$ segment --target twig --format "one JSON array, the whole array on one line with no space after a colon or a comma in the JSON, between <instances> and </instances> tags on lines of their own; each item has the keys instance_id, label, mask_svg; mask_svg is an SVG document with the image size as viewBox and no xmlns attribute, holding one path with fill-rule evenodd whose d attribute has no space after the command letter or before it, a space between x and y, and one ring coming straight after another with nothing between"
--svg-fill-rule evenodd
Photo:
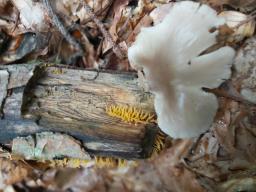
<instances>
[{"instance_id":1,"label":"twig","mask_svg":"<svg viewBox=\"0 0 256 192\"><path fill-rule=\"evenodd\" d=\"M234 95L227 92L229 91L221 90L220 88L216 88L212 89L203 87L202 90L206 92L215 94L217 96L227 98L235 101L238 102L242 103L246 105L256 106L256 104L245 99L240 95Z\"/></svg>"},{"instance_id":2,"label":"twig","mask_svg":"<svg viewBox=\"0 0 256 192\"><path fill-rule=\"evenodd\" d=\"M115 43L112 37L109 32L105 29L104 24L100 21L92 10L90 6L86 4L83 0L81 0L82 3L90 18L92 18L92 19L98 27L101 32L105 38L106 40L110 42L113 48L113 51L119 59L124 59L126 57L125 55L118 44Z\"/></svg>"},{"instance_id":3,"label":"twig","mask_svg":"<svg viewBox=\"0 0 256 192\"><path fill-rule=\"evenodd\" d=\"M13 29L12 27L11 33L15 33L14 32L18 26L18 24L20 17L20 12L18 12L15 19L15 23Z\"/></svg>"},{"instance_id":4,"label":"twig","mask_svg":"<svg viewBox=\"0 0 256 192\"><path fill-rule=\"evenodd\" d=\"M256 14L256 10L255 10L251 12L250 15L252 16Z\"/></svg>"},{"instance_id":5,"label":"twig","mask_svg":"<svg viewBox=\"0 0 256 192\"><path fill-rule=\"evenodd\" d=\"M67 30L57 16L54 12L49 1L50 0L43 0L44 5L46 8L50 17L52 18L52 21L55 26L64 37L67 41L69 43L77 49L79 53L78 54L78 55L82 55L84 51L80 44L75 40L73 36L71 36Z\"/></svg>"}]
</instances>

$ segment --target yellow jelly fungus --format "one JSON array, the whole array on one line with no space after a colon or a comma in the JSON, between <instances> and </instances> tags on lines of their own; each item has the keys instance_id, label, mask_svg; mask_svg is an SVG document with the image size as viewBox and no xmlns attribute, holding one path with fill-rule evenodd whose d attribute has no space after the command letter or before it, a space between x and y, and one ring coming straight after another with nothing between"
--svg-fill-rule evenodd
<instances>
[{"instance_id":1,"label":"yellow jelly fungus","mask_svg":"<svg viewBox=\"0 0 256 192\"><path fill-rule=\"evenodd\" d=\"M122 105L108 105L106 108L106 113L111 116L114 117L122 119L124 122L135 123L135 124L140 123L154 123L156 122L156 118L155 114L149 113L135 107L133 107Z\"/></svg>"}]
</instances>

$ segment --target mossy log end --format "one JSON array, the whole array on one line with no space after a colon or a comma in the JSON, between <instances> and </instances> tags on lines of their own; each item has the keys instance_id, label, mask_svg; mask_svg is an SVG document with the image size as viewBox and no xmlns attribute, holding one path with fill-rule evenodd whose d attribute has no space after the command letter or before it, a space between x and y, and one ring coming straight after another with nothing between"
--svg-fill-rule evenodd
<instances>
[{"instance_id":1,"label":"mossy log end","mask_svg":"<svg viewBox=\"0 0 256 192\"><path fill-rule=\"evenodd\" d=\"M155 136L158 130L156 125L152 123L148 124L144 124L140 123L136 124L125 122L117 118L109 116L105 110L106 106L111 105L123 105L134 106L150 113L154 113L153 102L153 96L149 93L144 92L138 85L136 74L130 73L119 73L108 71L101 72L85 70L71 69L64 66L34 65L30 64L25 64L21 65L0 66L0 100L1 106L0 135L0 143L6 143L15 137L20 136L24 136L38 132L49 131L66 133L78 139L82 142L89 153L100 155L108 155L131 159L148 157L152 149Z\"/></svg>"}]
</instances>

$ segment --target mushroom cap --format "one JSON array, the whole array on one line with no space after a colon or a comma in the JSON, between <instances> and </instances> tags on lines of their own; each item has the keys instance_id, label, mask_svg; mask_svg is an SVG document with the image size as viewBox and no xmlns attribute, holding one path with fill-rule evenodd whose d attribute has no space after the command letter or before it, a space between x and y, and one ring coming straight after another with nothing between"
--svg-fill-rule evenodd
<instances>
[{"instance_id":1,"label":"mushroom cap","mask_svg":"<svg viewBox=\"0 0 256 192\"><path fill-rule=\"evenodd\" d=\"M197 136L209 128L213 120L218 107L217 98L213 95L202 91L202 87L214 88L219 86L222 82L230 77L231 73L230 67L233 61L235 51L230 47L226 46L206 54L202 54L210 47L217 43L216 38L218 30L213 32L209 29L217 28L224 24L225 20L217 15L213 9L206 5L190 1L183 1L174 4L169 13L162 22L152 27L142 28L134 43L128 50L128 57L132 67L137 70L143 70L147 82L151 92L155 93L155 110L158 116L158 126L167 134L175 138L184 138Z\"/></svg>"}]
</instances>

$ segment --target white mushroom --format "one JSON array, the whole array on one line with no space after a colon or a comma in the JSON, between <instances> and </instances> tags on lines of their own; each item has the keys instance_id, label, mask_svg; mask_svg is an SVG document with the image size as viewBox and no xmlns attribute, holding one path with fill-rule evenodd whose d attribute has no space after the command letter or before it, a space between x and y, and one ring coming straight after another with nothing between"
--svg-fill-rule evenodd
<instances>
[{"instance_id":1,"label":"white mushroom","mask_svg":"<svg viewBox=\"0 0 256 192\"><path fill-rule=\"evenodd\" d=\"M153 27L146 28L142 28L134 43L128 50L128 57L132 67L138 70L143 70L147 82L151 92L155 94L155 109L158 116L158 125L165 133L175 138L184 138L197 136L208 129L212 122L218 107L217 99L214 95L202 91L202 87L214 88L219 86L224 80L229 78L231 73L230 69L235 53L231 47L226 46L210 53L201 55L205 50L216 43L216 37L218 30L213 32L209 29L217 28L225 22L223 18L218 17L216 12L208 6L190 1L183 1L174 4L169 13L160 24Z\"/></svg>"}]
</instances>

